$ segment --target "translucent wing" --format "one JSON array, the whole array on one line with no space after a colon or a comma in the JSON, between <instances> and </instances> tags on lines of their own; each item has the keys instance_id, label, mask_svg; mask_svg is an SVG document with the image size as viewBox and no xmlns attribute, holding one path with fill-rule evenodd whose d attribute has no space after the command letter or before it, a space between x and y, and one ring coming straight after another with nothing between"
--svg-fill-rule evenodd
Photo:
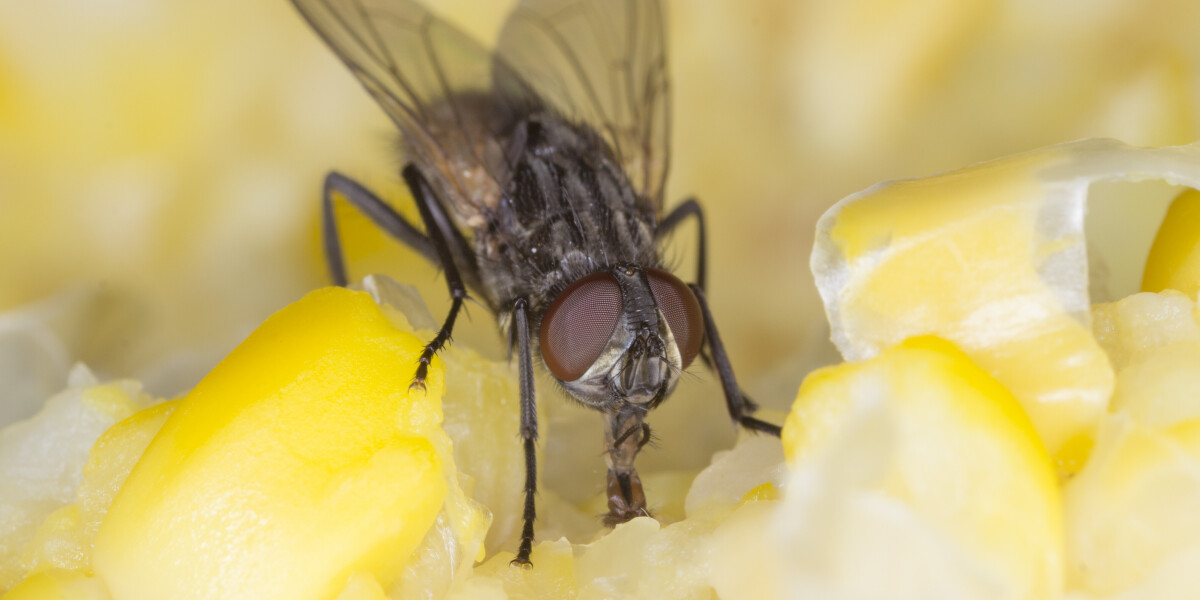
<instances>
[{"instance_id":1,"label":"translucent wing","mask_svg":"<svg viewBox=\"0 0 1200 600\"><path fill-rule=\"evenodd\" d=\"M501 189L496 177L503 154L495 141L492 122L501 99L491 94L492 86L502 84L508 93L526 89L523 82L468 36L434 16L411 0L292 0L302 15L342 60L403 133L409 159L437 172L429 174L465 225L481 226L485 207L495 206Z\"/></svg>"},{"instance_id":2,"label":"translucent wing","mask_svg":"<svg viewBox=\"0 0 1200 600\"><path fill-rule=\"evenodd\" d=\"M658 0L521 0L502 29L496 53L532 87L541 99L568 117L589 124L607 139L637 191L652 203L656 211L661 212L665 179L669 165L669 87L663 29L664 15Z\"/></svg>"}]
</instances>

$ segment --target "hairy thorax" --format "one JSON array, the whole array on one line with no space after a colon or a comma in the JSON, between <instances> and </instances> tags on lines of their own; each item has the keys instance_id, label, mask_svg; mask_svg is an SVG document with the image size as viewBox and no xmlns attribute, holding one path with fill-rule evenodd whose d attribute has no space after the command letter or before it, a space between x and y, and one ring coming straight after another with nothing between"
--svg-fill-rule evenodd
<instances>
[{"instance_id":1,"label":"hairy thorax","mask_svg":"<svg viewBox=\"0 0 1200 600\"><path fill-rule=\"evenodd\" d=\"M516 123L506 144L508 149L503 189L496 208L484 227L475 230L475 248L489 299L495 307L505 307L518 297L530 298L534 314L539 314L558 292L577 279L603 268L628 263L657 267L659 263L654 237L655 217L650 204L635 194L629 181L599 137L589 129L575 126L555 114L534 113Z\"/></svg>"}]
</instances>

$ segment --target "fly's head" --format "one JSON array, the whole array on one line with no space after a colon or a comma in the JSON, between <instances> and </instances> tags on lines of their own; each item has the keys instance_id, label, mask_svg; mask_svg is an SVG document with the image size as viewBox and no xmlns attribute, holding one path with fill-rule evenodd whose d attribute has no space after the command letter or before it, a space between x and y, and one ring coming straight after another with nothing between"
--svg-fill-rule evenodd
<instances>
[{"instance_id":1,"label":"fly's head","mask_svg":"<svg viewBox=\"0 0 1200 600\"><path fill-rule=\"evenodd\" d=\"M697 298L684 283L666 271L632 265L621 265L580 278L557 295L543 316L540 334L541 353L546 366L568 392L583 403L602 409L612 409L615 405L634 404L649 410L663 400L674 388L681 372L698 354L703 336L703 320Z\"/></svg>"}]
</instances>

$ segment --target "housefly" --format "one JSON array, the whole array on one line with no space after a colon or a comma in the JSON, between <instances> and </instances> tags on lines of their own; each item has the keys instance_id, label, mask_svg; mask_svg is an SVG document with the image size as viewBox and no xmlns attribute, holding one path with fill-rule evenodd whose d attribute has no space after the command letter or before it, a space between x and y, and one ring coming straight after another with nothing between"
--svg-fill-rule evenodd
<instances>
[{"instance_id":1,"label":"housefly","mask_svg":"<svg viewBox=\"0 0 1200 600\"><path fill-rule=\"evenodd\" d=\"M633 460L651 437L644 417L670 394L683 371L698 357L718 373L732 420L748 429L778 435L779 427L750 416L756 406L740 392L705 298L705 245L702 207L690 198L664 214L664 185L669 163L670 98L661 6L657 0L520 0L502 28L494 53L410 0L293 0L300 13L341 59L400 130L404 160L402 175L419 209L422 228L409 222L365 187L334 171L326 177L323 199L324 249L335 284L346 285L347 278L333 211L334 197L342 197L391 235L443 269L453 301L441 329L421 354L411 386L422 388L431 358L447 343L468 292L494 313L518 358L522 437L526 464L524 523L516 564L529 567L535 514L537 425L533 373L536 356L569 396L604 415L609 525L650 514ZM699 258L695 282L687 285L663 266L661 239L687 219L697 221Z\"/></svg>"}]
</instances>

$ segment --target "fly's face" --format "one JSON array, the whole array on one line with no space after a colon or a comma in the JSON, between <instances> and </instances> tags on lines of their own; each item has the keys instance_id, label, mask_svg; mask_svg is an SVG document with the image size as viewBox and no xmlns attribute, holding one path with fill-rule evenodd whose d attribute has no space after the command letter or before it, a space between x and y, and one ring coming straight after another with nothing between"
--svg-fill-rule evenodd
<instances>
[{"instance_id":1,"label":"fly's face","mask_svg":"<svg viewBox=\"0 0 1200 600\"><path fill-rule=\"evenodd\" d=\"M698 354L703 336L703 321L699 303L690 289L676 277L659 269L624 265L580 278L558 294L543 317L540 334L543 362L570 394L583 403L600 408L614 408L614 404L633 404L652 409L673 390L681 372Z\"/></svg>"}]
</instances>

